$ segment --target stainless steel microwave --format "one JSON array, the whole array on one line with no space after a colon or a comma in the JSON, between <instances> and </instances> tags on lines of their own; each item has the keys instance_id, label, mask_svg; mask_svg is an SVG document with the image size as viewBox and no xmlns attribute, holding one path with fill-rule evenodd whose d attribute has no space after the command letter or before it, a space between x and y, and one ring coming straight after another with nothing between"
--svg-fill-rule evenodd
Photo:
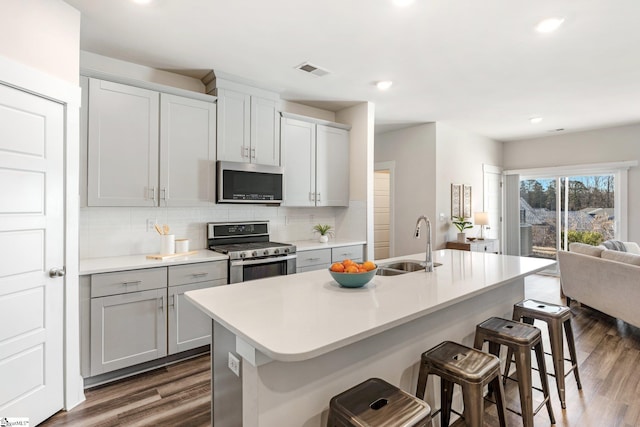
<instances>
[{"instance_id":1,"label":"stainless steel microwave","mask_svg":"<svg viewBox=\"0 0 640 427\"><path fill-rule=\"evenodd\" d=\"M267 204L281 204L283 195L283 168L276 166L260 165L239 162L217 161L217 203L244 203Z\"/></svg>"}]
</instances>

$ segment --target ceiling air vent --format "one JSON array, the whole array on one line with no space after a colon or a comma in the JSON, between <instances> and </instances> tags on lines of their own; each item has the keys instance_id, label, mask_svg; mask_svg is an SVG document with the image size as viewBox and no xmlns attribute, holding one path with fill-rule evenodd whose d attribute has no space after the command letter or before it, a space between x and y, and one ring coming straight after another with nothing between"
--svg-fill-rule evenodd
<instances>
[{"instance_id":1,"label":"ceiling air vent","mask_svg":"<svg viewBox=\"0 0 640 427\"><path fill-rule=\"evenodd\" d=\"M294 67L297 68L297 69L318 77L321 77L325 75L329 74L329 71L318 66L312 64L308 62L306 62Z\"/></svg>"}]
</instances>

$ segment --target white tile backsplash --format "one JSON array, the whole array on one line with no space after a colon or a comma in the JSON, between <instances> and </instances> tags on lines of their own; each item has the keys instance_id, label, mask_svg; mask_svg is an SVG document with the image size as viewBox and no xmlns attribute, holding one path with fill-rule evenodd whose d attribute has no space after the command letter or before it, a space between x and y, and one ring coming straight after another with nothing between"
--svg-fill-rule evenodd
<instances>
[{"instance_id":1,"label":"white tile backsplash","mask_svg":"<svg viewBox=\"0 0 640 427\"><path fill-rule=\"evenodd\" d=\"M338 215L343 217L347 208L295 208L259 206L217 205L209 208L174 208L168 207L146 208L109 208L87 207L80 209L80 258L88 258L158 253L160 249L160 238L154 229L147 230L147 220L156 220L159 225L168 224L176 238L189 238L191 250L206 248L206 222L270 220L271 239L275 241L286 241L307 240L315 238L311 227L319 223L332 225L335 229ZM365 221L363 215L359 220L361 225Z\"/></svg>"}]
</instances>

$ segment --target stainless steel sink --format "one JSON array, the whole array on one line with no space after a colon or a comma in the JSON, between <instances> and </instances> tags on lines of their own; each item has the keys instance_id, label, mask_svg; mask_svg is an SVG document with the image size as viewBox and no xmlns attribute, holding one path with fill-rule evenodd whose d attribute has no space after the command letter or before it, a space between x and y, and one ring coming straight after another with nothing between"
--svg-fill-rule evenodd
<instances>
[{"instance_id":1,"label":"stainless steel sink","mask_svg":"<svg viewBox=\"0 0 640 427\"><path fill-rule=\"evenodd\" d=\"M401 270L407 272L412 272L426 269L425 268L425 265L417 261L409 260L404 260L406 261L401 261L383 265L383 267L392 269Z\"/></svg>"},{"instance_id":2,"label":"stainless steel sink","mask_svg":"<svg viewBox=\"0 0 640 427\"><path fill-rule=\"evenodd\" d=\"M379 267L376 273L376 275L381 276L392 276L399 275L407 273L406 271L399 270L387 268L383 268Z\"/></svg>"},{"instance_id":3,"label":"stainless steel sink","mask_svg":"<svg viewBox=\"0 0 640 427\"><path fill-rule=\"evenodd\" d=\"M418 261L412 260L404 260L386 264L380 264L376 273L376 275L387 276L391 276L403 274L411 272L424 271L425 269L424 263ZM443 265L440 263L434 263L434 267L437 267Z\"/></svg>"}]
</instances>

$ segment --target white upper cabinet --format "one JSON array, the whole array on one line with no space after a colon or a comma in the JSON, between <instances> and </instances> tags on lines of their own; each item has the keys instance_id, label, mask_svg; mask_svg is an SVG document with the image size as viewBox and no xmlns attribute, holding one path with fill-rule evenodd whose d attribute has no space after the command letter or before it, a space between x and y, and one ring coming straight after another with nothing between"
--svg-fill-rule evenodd
<instances>
[{"instance_id":1,"label":"white upper cabinet","mask_svg":"<svg viewBox=\"0 0 640 427\"><path fill-rule=\"evenodd\" d=\"M349 200L350 165L349 158L349 133L348 126L337 124L324 124L330 122L304 120L295 115L283 113L281 146L282 152L282 166L285 168L283 206L348 206Z\"/></svg>"},{"instance_id":2,"label":"white upper cabinet","mask_svg":"<svg viewBox=\"0 0 640 427\"><path fill-rule=\"evenodd\" d=\"M160 111L160 181L159 190L160 204L168 206L207 206L215 199L215 159L216 107L213 103L162 93Z\"/></svg>"},{"instance_id":3,"label":"white upper cabinet","mask_svg":"<svg viewBox=\"0 0 640 427\"><path fill-rule=\"evenodd\" d=\"M348 206L349 202L350 168L349 143L349 131L347 130L318 124L316 130L316 206Z\"/></svg>"},{"instance_id":4,"label":"white upper cabinet","mask_svg":"<svg viewBox=\"0 0 640 427\"><path fill-rule=\"evenodd\" d=\"M144 89L91 78L89 82L88 149L88 205L93 206L155 206L158 195L158 179L159 93Z\"/></svg>"},{"instance_id":5,"label":"white upper cabinet","mask_svg":"<svg viewBox=\"0 0 640 427\"><path fill-rule=\"evenodd\" d=\"M280 121L278 109L278 96L274 93L270 98L265 91L255 91L266 94L263 96L253 93L252 88L247 87L246 92L242 91L243 85L232 84L233 89L217 87L215 92L218 98L217 137L217 160L280 166Z\"/></svg>"},{"instance_id":6,"label":"white upper cabinet","mask_svg":"<svg viewBox=\"0 0 640 427\"><path fill-rule=\"evenodd\" d=\"M215 98L207 96L211 101L190 98L97 79L89 78L88 113L81 116L87 122L87 177L87 206L199 206L212 204L214 200L216 113Z\"/></svg>"},{"instance_id":7,"label":"white upper cabinet","mask_svg":"<svg viewBox=\"0 0 640 427\"><path fill-rule=\"evenodd\" d=\"M315 152L316 144L316 125L310 122L282 117L282 165L285 169L284 177L283 206L315 206L315 193L316 183L315 170L316 156Z\"/></svg>"}]
</instances>

